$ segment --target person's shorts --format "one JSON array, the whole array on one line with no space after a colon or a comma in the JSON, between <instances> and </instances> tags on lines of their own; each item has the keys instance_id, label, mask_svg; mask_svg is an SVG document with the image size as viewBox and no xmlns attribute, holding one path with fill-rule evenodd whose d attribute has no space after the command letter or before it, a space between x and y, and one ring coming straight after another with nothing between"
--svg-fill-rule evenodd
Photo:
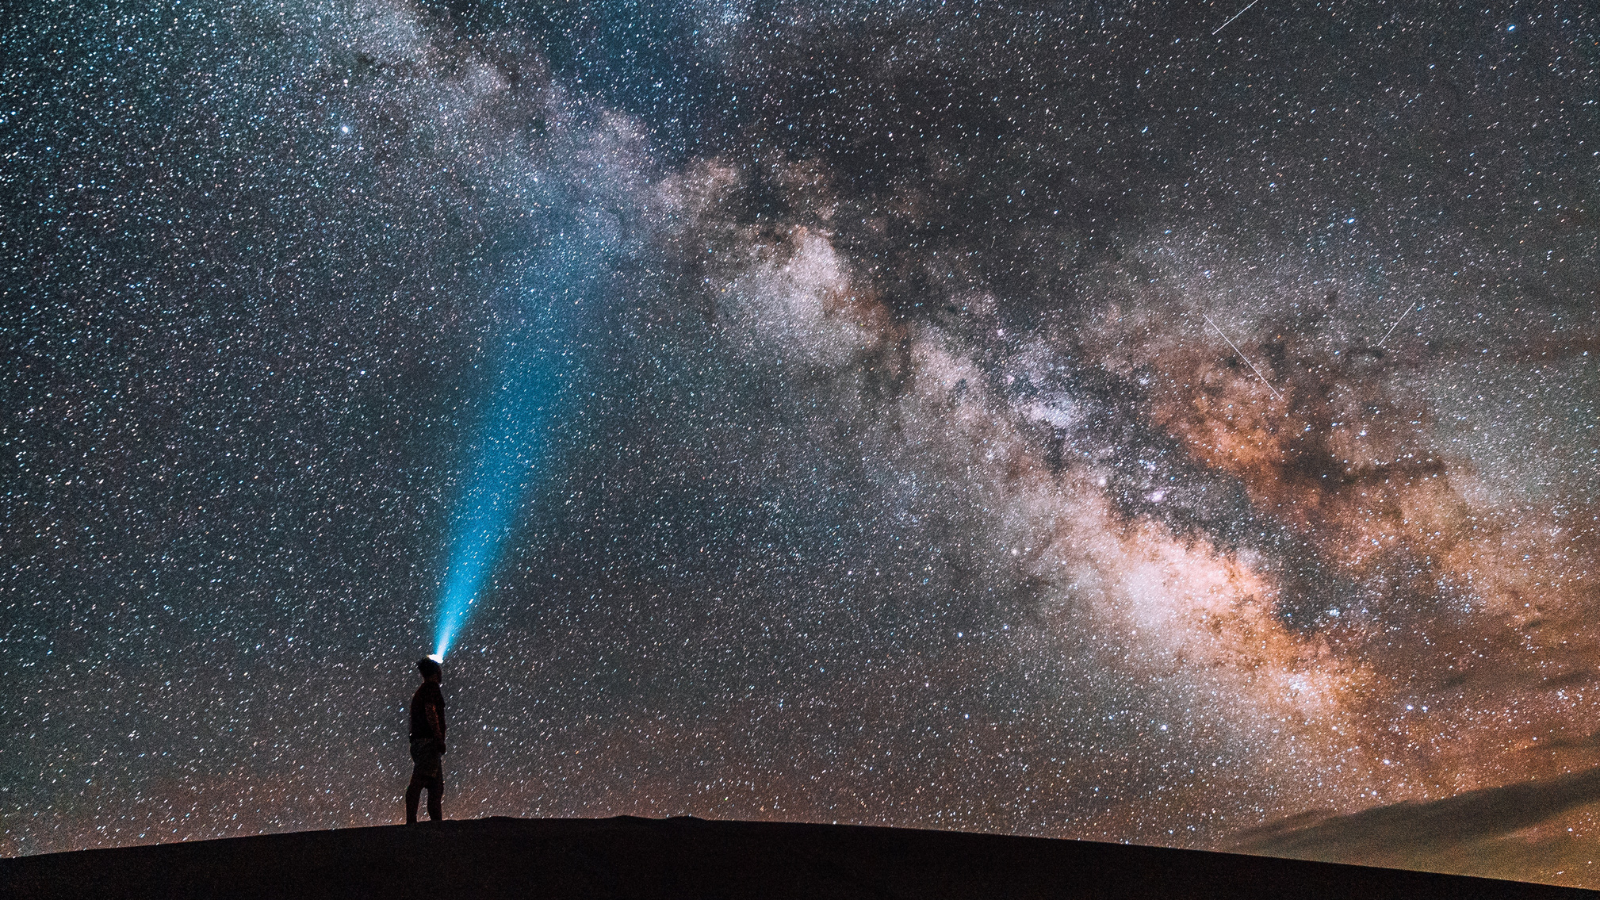
<instances>
[{"instance_id":1,"label":"person's shorts","mask_svg":"<svg viewBox=\"0 0 1600 900\"><path fill-rule=\"evenodd\" d=\"M413 738L410 742L410 753L414 763L416 774L431 777L440 776L442 772L442 755L439 741L432 738Z\"/></svg>"}]
</instances>

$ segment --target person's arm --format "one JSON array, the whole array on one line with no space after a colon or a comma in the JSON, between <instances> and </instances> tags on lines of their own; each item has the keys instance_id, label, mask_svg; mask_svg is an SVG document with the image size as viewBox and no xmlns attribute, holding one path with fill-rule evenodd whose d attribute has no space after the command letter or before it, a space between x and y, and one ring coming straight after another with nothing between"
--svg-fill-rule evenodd
<instances>
[{"instance_id":1,"label":"person's arm","mask_svg":"<svg viewBox=\"0 0 1600 900\"><path fill-rule=\"evenodd\" d=\"M446 725L442 701L442 693L435 689L434 695L426 705L426 713L432 732L442 743L445 739Z\"/></svg>"}]
</instances>

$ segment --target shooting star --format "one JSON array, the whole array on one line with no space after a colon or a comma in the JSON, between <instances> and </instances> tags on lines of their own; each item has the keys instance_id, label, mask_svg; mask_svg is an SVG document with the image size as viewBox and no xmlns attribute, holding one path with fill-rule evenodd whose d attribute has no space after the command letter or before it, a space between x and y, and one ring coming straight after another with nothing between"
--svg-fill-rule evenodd
<instances>
[{"instance_id":1,"label":"shooting star","mask_svg":"<svg viewBox=\"0 0 1600 900\"><path fill-rule=\"evenodd\" d=\"M1414 304L1409 307L1394 324L1377 344L1377 348L1382 348L1384 343L1393 333L1409 314L1412 311L1420 307L1421 304Z\"/></svg>"},{"instance_id":2,"label":"shooting star","mask_svg":"<svg viewBox=\"0 0 1600 900\"><path fill-rule=\"evenodd\" d=\"M1202 314L1205 320L1224 340L1233 350L1252 370L1269 390L1279 399L1283 399L1281 393L1271 385L1262 373L1250 360L1221 330L1209 317Z\"/></svg>"},{"instance_id":3,"label":"shooting star","mask_svg":"<svg viewBox=\"0 0 1600 900\"><path fill-rule=\"evenodd\" d=\"M1212 32L1212 36L1216 35L1234 21L1259 2L1259 0L1253 0L1231 17L1224 22L1216 29Z\"/></svg>"}]
</instances>

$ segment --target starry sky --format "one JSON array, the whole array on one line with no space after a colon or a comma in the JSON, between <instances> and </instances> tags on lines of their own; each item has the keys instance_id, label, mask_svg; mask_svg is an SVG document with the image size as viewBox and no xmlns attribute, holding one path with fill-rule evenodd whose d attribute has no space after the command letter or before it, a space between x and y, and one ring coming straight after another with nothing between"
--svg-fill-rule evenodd
<instances>
[{"instance_id":1,"label":"starry sky","mask_svg":"<svg viewBox=\"0 0 1600 900\"><path fill-rule=\"evenodd\" d=\"M1550 850L1535 871L1505 853L1488 873L1599 885L1600 810L1591 784L1600 749L1600 13L1582 1L1494 4L1322 0L1065 2L365 0L66 0L27 7L0 24L0 284L0 649L0 855L400 821L414 660L434 647L447 583L469 543L482 567L446 662L448 816L671 815L881 824L1225 848L1302 823L1357 829L1375 810L1452 809L1532 781L1579 791L1558 815L1516 822L1516 840Z\"/></svg>"}]
</instances>

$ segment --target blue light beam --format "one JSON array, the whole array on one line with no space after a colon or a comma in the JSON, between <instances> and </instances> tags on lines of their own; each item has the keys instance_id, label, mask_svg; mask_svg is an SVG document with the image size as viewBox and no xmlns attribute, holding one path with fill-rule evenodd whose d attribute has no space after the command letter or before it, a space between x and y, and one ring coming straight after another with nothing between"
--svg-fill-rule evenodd
<instances>
[{"instance_id":1,"label":"blue light beam","mask_svg":"<svg viewBox=\"0 0 1600 900\"><path fill-rule=\"evenodd\" d=\"M506 367L492 411L484 426L477 464L460 501L460 512L454 526L447 574L442 587L434 654L444 659L472 610L514 526L524 492L540 476L547 447L549 422L560 385L560 364L547 353L533 353L529 359L513 359ZM519 348L511 346L509 355L515 356Z\"/></svg>"},{"instance_id":2,"label":"blue light beam","mask_svg":"<svg viewBox=\"0 0 1600 900\"><path fill-rule=\"evenodd\" d=\"M564 406L563 389L576 371L574 340L590 307L599 306L597 292L615 247L615 225L596 213L554 236L553 246L529 267L529 277L512 291L512 320L502 344L495 393L481 428L476 461L458 502L458 514L452 525L446 574L441 586L434 656L444 659L480 600L519 518L524 496L551 468L550 428Z\"/></svg>"}]
</instances>

